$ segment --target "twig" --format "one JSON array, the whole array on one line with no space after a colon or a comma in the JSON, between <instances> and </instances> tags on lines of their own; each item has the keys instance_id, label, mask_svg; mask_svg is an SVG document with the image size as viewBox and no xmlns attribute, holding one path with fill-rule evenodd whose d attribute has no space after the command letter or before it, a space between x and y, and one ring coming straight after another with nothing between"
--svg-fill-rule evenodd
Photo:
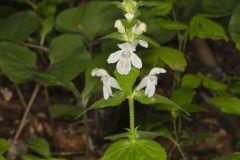
<instances>
[{"instance_id":1,"label":"twig","mask_svg":"<svg viewBox=\"0 0 240 160\"><path fill-rule=\"evenodd\" d=\"M25 110L27 107L27 105L22 92L19 86L17 85L19 84L15 84L16 89L17 93L22 105L24 108Z\"/></svg>"},{"instance_id":2,"label":"twig","mask_svg":"<svg viewBox=\"0 0 240 160\"><path fill-rule=\"evenodd\" d=\"M38 92L40 88L40 86L38 83L35 87L29 102L23 116L19 126L12 142L14 144L18 139L26 123L26 121L32 106L36 98Z\"/></svg>"},{"instance_id":3,"label":"twig","mask_svg":"<svg viewBox=\"0 0 240 160\"><path fill-rule=\"evenodd\" d=\"M49 52L49 48L42 46L37 45L29 43L23 43L23 45L27 47L36 49L41 50L45 52Z\"/></svg>"}]
</instances>

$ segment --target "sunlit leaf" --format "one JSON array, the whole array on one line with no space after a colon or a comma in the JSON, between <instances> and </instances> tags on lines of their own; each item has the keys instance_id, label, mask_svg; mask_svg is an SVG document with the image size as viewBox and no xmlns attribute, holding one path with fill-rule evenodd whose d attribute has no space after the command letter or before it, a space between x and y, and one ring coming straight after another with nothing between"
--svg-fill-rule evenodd
<instances>
[{"instance_id":1,"label":"sunlit leaf","mask_svg":"<svg viewBox=\"0 0 240 160\"><path fill-rule=\"evenodd\" d=\"M120 140L112 144L107 150L104 154L102 160L141 160L139 159L148 160L167 160L167 156L165 151L164 148L161 147L161 145L154 141L145 139L141 139L143 140L138 140L134 142L132 142L129 140Z\"/></svg>"},{"instance_id":2,"label":"sunlit leaf","mask_svg":"<svg viewBox=\"0 0 240 160\"><path fill-rule=\"evenodd\" d=\"M198 87L201 83L201 78L199 76L192 74L185 74L182 79L182 84L181 82L182 87L193 88L193 89Z\"/></svg>"},{"instance_id":3,"label":"sunlit leaf","mask_svg":"<svg viewBox=\"0 0 240 160\"><path fill-rule=\"evenodd\" d=\"M211 90L216 91L226 91L227 89L227 85L223 83L217 81L206 76L201 73L196 74L201 78L203 82L202 82L204 86L205 87Z\"/></svg>"},{"instance_id":4,"label":"sunlit leaf","mask_svg":"<svg viewBox=\"0 0 240 160\"><path fill-rule=\"evenodd\" d=\"M195 94L195 91L193 89L187 88L180 88L174 91L172 96L171 99L173 101L177 104L181 106L186 104L190 104L191 103L193 98Z\"/></svg>"},{"instance_id":5,"label":"sunlit leaf","mask_svg":"<svg viewBox=\"0 0 240 160\"><path fill-rule=\"evenodd\" d=\"M134 99L139 102L143 104L151 105L152 104L162 104L166 105L171 106L177 110L182 110L181 107L172 101L168 99L168 98L155 93L155 95L154 96L149 98L150 97L145 96L144 92L142 91L135 91L134 94ZM159 105L158 107L161 108ZM154 106L156 107L158 106Z\"/></svg>"},{"instance_id":6,"label":"sunlit leaf","mask_svg":"<svg viewBox=\"0 0 240 160\"><path fill-rule=\"evenodd\" d=\"M229 28L231 35L232 38L236 44L236 46L240 51L240 5L238 5L235 9L230 20L229 27Z\"/></svg>"},{"instance_id":7,"label":"sunlit leaf","mask_svg":"<svg viewBox=\"0 0 240 160\"><path fill-rule=\"evenodd\" d=\"M127 95L125 96L129 96L131 94L132 90L133 87L140 73L138 69L134 68L133 67L128 75L122 75L116 71L115 70L114 74L119 84L122 89L122 93L123 92Z\"/></svg>"},{"instance_id":8,"label":"sunlit leaf","mask_svg":"<svg viewBox=\"0 0 240 160\"><path fill-rule=\"evenodd\" d=\"M49 144L45 139L41 138L35 138L31 139L28 143L28 148L35 152L36 153L44 157L45 158L49 158L51 157L51 153Z\"/></svg>"},{"instance_id":9,"label":"sunlit leaf","mask_svg":"<svg viewBox=\"0 0 240 160\"><path fill-rule=\"evenodd\" d=\"M223 27L219 24L213 21L212 20L205 17L203 15L197 14L191 20L189 28L189 36L191 40L197 37L200 38L207 38L217 40L223 39L227 41L228 41L228 38Z\"/></svg>"},{"instance_id":10,"label":"sunlit leaf","mask_svg":"<svg viewBox=\"0 0 240 160\"><path fill-rule=\"evenodd\" d=\"M236 160L240 159L240 153L237 152L229 155L228 155L217 158L212 159L214 160Z\"/></svg>"},{"instance_id":11,"label":"sunlit leaf","mask_svg":"<svg viewBox=\"0 0 240 160\"><path fill-rule=\"evenodd\" d=\"M8 142L4 139L0 139L0 155L4 154L7 150L8 152L9 146Z\"/></svg>"},{"instance_id":12,"label":"sunlit leaf","mask_svg":"<svg viewBox=\"0 0 240 160\"><path fill-rule=\"evenodd\" d=\"M118 92L114 94L113 97L108 98L110 99L104 100L106 99L101 99L97 101L88 108L93 109L99 109L108 107L112 107L119 106L125 99L126 98L124 94Z\"/></svg>"},{"instance_id":13,"label":"sunlit leaf","mask_svg":"<svg viewBox=\"0 0 240 160\"><path fill-rule=\"evenodd\" d=\"M233 114L240 115L240 99L239 99L235 97L213 97L215 98L211 98L210 101L213 105L220 109L222 112L229 113Z\"/></svg>"},{"instance_id":14,"label":"sunlit leaf","mask_svg":"<svg viewBox=\"0 0 240 160\"><path fill-rule=\"evenodd\" d=\"M156 49L155 49L159 56L162 60L165 63L171 68L174 70L180 71L184 71L187 65L186 59L185 58L182 52L180 52L180 51L173 48L165 47L160 47Z\"/></svg>"},{"instance_id":15,"label":"sunlit leaf","mask_svg":"<svg viewBox=\"0 0 240 160\"><path fill-rule=\"evenodd\" d=\"M164 19L160 19L160 26L165 29L168 30L183 30L187 29L187 25L183 23L179 22L177 22L169 20Z\"/></svg>"}]
</instances>

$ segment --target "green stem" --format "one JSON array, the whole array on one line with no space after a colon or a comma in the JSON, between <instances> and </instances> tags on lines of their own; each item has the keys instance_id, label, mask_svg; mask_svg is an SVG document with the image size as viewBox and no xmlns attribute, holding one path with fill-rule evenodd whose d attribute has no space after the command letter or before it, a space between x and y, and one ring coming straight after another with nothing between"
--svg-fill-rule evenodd
<instances>
[{"instance_id":1,"label":"green stem","mask_svg":"<svg viewBox=\"0 0 240 160\"><path fill-rule=\"evenodd\" d=\"M177 122L176 117L173 122L174 133L175 139L178 143L179 138L178 137L177 127L176 122L176 120Z\"/></svg>"},{"instance_id":2,"label":"green stem","mask_svg":"<svg viewBox=\"0 0 240 160\"><path fill-rule=\"evenodd\" d=\"M179 140L177 126L177 119L175 118L173 122L174 134L175 138L174 143L178 150L183 159L186 160L185 154L184 153L179 143Z\"/></svg>"},{"instance_id":3,"label":"green stem","mask_svg":"<svg viewBox=\"0 0 240 160\"><path fill-rule=\"evenodd\" d=\"M176 146L183 159L184 160L186 160L186 157L179 143L177 144L176 145Z\"/></svg>"},{"instance_id":4,"label":"green stem","mask_svg":"<svg viewBox=\"0 0 240 160\"><path fill-rule=\"evenodd\" d=\"M135 126L135 118L134 105L134 101L132 97L130 97L129 99L128 97L129 107L129 114L130 128L131 139L134 140L136 139Z\"/></svg>"}]
</instances>

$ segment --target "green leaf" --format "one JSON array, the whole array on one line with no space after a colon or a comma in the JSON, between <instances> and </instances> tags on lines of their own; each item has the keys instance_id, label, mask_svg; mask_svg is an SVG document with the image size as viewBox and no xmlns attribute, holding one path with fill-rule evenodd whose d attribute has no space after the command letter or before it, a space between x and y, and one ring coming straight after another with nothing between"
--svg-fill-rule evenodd
<instances>
[{"instance_id":1,"label":"green leaf","mask_svg":"<svg viewBox=\"0 0 240 160\"><path fill-rule=\"evenodd\" d=\"M143 14L148 14L152 16L165 16L170 13L170 12L172 8L172 4L168 2L156 1L144 1L144 3L143 4L145 8L146 6L146 9L142 9L141 12Z\"/></svg>"},{"instance_id":2,"label":"green leaf","mask_svg":"<svg viewBox=\"0 0 240 160\"><path fill-rule=\"evenodd\" d=\"M61 104L56 104L54 105L53 105L48 108L50 116L53 119L58 118L64 116L68 116L75 117L81 113L82 113L84 109L79 107L67 105Z\"/></svg>"},{"instance_id":3,"label":"green leaf","mask_svg":"<svg viewBox=\"0 0 240 160\"><path fill-rule=\"evenodd\" d=\"M7 150L8 152L9 146L8 142L4 139L0 139L0 155L4 154Z\"/></svg>"},{"instance_id":4,"label":"green leaf","mask_svg":"<svg viewBox=\"0 0 240 160\"><path fill-rule=\"evenodd\" d=\"M240 81L236 81L238 82L235 82L229 85L229 89L231 93L236 94L240 94Z\"/></svg>"},{"instance_id":5,"label":"green leaf","mask_svg":"<svg viewBox=\"0 0 240 160\"><path fill-rule=\"evenodd\" d=\"M163 44L169 41L174 39L176 37L177 33L175 30L167 30L160 27L160 22L159 18L155 17L152 16L148 14L148 10L146 13L147 14L141 14L141 15L140 19L147 24L148 29L145 35L149 37L150 37L158 42L158 43ZM154 45L152 44L154 46L159 47L159 45ZM151 44L150 42L148 43ZM141 37L140 35L139 37Z\"/></svg>"},{"instance_id":6,"label":"green leaf","mask_svg":"<svg viewBox=\"0 0 240 160\"><path fill-rule=\"evenodd\" d=\"M47 85L64 84L68 84L82 72L83 72L86 67L89 63L91 59L91 56L89 52L85 49L82 41L82 37L79 35L63 34L53 39L50 45L50 56L49 56L51 63L47 70L44 73L44 75L40 75L40 81Z\"/></svg>"},{"instance_id":7,"label":"green leaf","mask_svg":"<svg viewBox=\"0 0 240 160\"><path fill-rule=\"evenodd\" d=\"M183 87L192 88L194 89L198 87L201 83L201 78L199 76L192 74L185 74L182 79L182 80L181 86Z\"/></svg>"},{"instance_id":8,"label":"green leaf","mask_svg":"<svg viewBox=\"0 0 240 160\"><path fill-rule=\"evenodd\" d=\"M187 29L187 25L183 23L179 22L171 21L173 20L160 19L160 27L161 27L167 30L183 30Z\"/></svg>"},{"instance_id":9,"label":"green leaf","mask_svg":"<svg viewBox=\"0 0 240 160\"><path fill-rule=\"evenodd\" d=\"M120 105L125 99L126 98L124 94L118 92L114 94L113 97L108 98L110 99L104 100L106 99L101 99L97 101L88 108L93 109L99 109L109 107L114 107Z\"/></svg>"},{"instance_id":10,"label":"green leaf","mask_svg":"<svg viewBox=\"0 0 240 160\"><path fill-rule=\"evenodd\" d=\"M202 0L202 8L204 12L212 15L218 15L222 16L226 15L231 14L233 8L236 6L237 2L236 0Z\"/></svg>"},{"instance_id":11,"label":"green leaf","mask_svg":"<svg viewBox=\"0 0 240 160\"><path fill-rule=\"evenodd\" d=\"M226 156L215 158L212 160L236 160L240 159L240 153L237 152Z\"/></svg>"},{"instance_id":12,"label":"green leaf","mask_svg":"<svg viewBox=\"0 0 240 160\"><path fill-rule=\"evenodd\" d=\"M91 57L90 53L86 51L82 41L82 37L78 35L64 34L52 40L51 44L50 45L50 59L51 63L49 68L48 69L47 73L49 73L54 75L60 79L64 81L70 81L76 77L77 75L83 71L89 63L91 59Z\"/></svg>"},{"instance_id":13,"label":"green leaf","mask_svg":"<svg viewBox=\"0 0 240 160\"><path fill-rule=\"evenodd\" d=\"M43 45L44 42L47 35L52 31L54 24L54 16L49 16L44 19L43 20L41 24L41 28L42 27L40 32L41 38L41 44Z\"/></svg>"},{"instance_id":14,"label":"green leaf","mask_svg":"<svg viewBox=\"0 0 240 160\"><path fill-rule=\"evenodd\" d=\"M227 89L227 85L225 84L212 79L200 73L198 73L198 76L202 79L204 87L205 87L211 90L216 91L226 91Z\"/></svg>"},{"instance_id":15,"label":"green leaf","mask_svg":"<svg viewBox=\"0 0 240 160\"><path fill-rule=\"evenodd\" d=\"M5 159L1 154L0 156L0 160L5 160Z\"/></svg>"},{"instance_id":16,"label":"green leaf","mask_svg":"<svg viewBox=\"0 0 240 160\"><path fill-rule=\"evenodd\" d=\"M189 88L180 88L174 91L172 96L171 99L173 101L177 104L181 106L187 104L191 103L193 98L195 95L196 94L194 90Z\"/></svg>"},{"instance_id":17,"label":"green leaf","mask_svg":"<svg viewBox=\"0 0 240 160\"><path fill-rule=\"evenodd\" d=\"M138 137L138 138L143 139L155 139L155 138L160 136L163 134L158 132L144 131L137 131ZM129 132L125 132L123 133L117 134L105 137L105 139L109 140L114 141L121 139L125 139L129 137L130 136Z\"/></svg>"},{"instance_id":18,"label":"green leaf","mask_svg":"<svg viewBox=\"0 0 240 160\"><path fill-rule=\"evenodd\" d=\"M31 139L28 143L28 148L35 152L36 153L44 157L45 158L49 158L51 157L51 153L49 144L45 139L41 138L35 138Z\"/></svg>"},{"instance_id":19,"label":"green leaf","mask_svg":"<svg viewBox=\"0 0 240 160\"><path fill-rule=\"evenodd\" d=\"M172 101L165 97L155 93L155 95L154 96L150 98L146 96L145 96L143 91L135 91L134 94L134 99L139 102L143 104L151 105L152 104L162 104L166 105L171 106L176 109L178 110L182 110L181 107Z\"/></svg>"},{"instance_id":20,"label":"green leaf","mask_svg":"<svg viewBox=\"0 0 240 160\"><path fill-rule=\"evenodd\" d=\"M145 139L143 139L138 141L132 142L129 140L120 140L112 144L107 150L104 154L102 160L141 160L139 159L146 160L167 160L167 156L165 151L164 148L161 147L161 145L154 141Z\"/></svg>"},{"instance_id":21,"label":"green leaf","mask_svg":"<svg viewBox=\"0 0 240 160\"><path fill-rule=\"evenodd\" d=\"M186 59L184 57L183 53L178 50L172 48L166 47L160 47L156 49L156 52L158 52L159 56L162 60L162 61L168 65L171 69L179 71L184 71L187 65Z\"/></svg>"},{"instance_id":22,"label":"green leaf","mask_svg":"<svg viewBox=\"0 0 240 160\"><path fill-rule=\"evenodd\" d=\"M203 16L203 15L198 14L194 16L190 22L189 31L189 36L191 40L195 38L195 37L202 38L208 38L216 40L224 39L224 40L228 41L228 38L223 27L219 24Z\"/></svg>"},{"instance_id":23,"label":"green leaf","mask_svg":"<svg viewBox=\"0 0 240 160\"><path fill-rule=\"evenodd\" d=\"M58 15L56 22L56 27L60 32L67 33L81 33L86 39L91 41L97 37L101 37L107 34L112 32L114 28L113 25L116 19L121 15L120 10L115 7L112 3L105 1L90 1L92 2L81 3L79 7L66 10L65 10Z\"/></svg>"},{"instance_id":24,"label":"green leaf","mask_svg":"<svg viewBox=\"0 0 240 160\"><path fill-rule=\"evenodd\" d=\"M240 5L238 5L234 10L234 11L231 17L229 25L229 28L231 35L232 38L236 44L236 46L240 51Z\"/></svg>"},{"instance_id":25,"label":"green leaf","mask_svg":"<svg viewBox=\"0 0 240 160\"><path fill-rule=\"evenodd\" d=\"M10 43L6 42L1 42L0 45L0 66L2 70L3 73L8 76L9 79L16 83L22 83L33 79L36 68L35 65L36 61L36 57L35 53L28 49L17 44Z\"/></svg>"},{"instance_id":26,"label":"green leaf","mask_svg":"<svg viewBox=\"0 0 240 160\"><path fill-rule=\"evenodd\" d=\"M121 133L113 135L108 136L103 139L114 141L121 139L125 139L129 137L130 133L129 135L129 132L123 132L125 133Z\"/></svg>"},{"instance_id":27,"label":"green leaf","mask_svg":"<svg viewBox=\"0 0 240 160\"><path fill-rule=\"evenodd\" d=\"M38 19L37 15L33 12L29 11L24 11L26 12L20 12L11 16L5 20L1 22L0 23L0 41L10 41L19 43L25 41L31 34L37 30L38 26Z\"/></svg>"},{"instance_id":28,"label":"green leaf","mask_svg":"<svg viewBox=\"0 0 240 160\"><path fill-rule=\"evenodd\" d=\"M210 103L211 103L218 108L223 112L233 114L240 115L240 99L239 99L235 97L215 97L210 99Z\"/></svg>"},{"instance_id":29,"label":"green leaf","mask_svg":"<svg viewBox=\"0 0 240 160\"><path fill-rule=\"evenodd\" d=\"M122 89L122 93L123 91L127 97L128 96L132 93L132 89L136 81L140 74L139 70L135 68L132 68L129 74L127 75L123 75L119 74L116 70L114 73L115 76L119 84Z\"/></svg>"}]
</instances>

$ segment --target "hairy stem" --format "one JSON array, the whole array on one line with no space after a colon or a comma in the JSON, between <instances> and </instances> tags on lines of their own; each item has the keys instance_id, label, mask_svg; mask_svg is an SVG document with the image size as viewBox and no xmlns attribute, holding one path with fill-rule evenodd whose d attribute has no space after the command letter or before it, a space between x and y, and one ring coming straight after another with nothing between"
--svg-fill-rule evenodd
<instances>
[{"instance_id":1,"label":"hairy stem","mask_svg":"<svg viewBox=\"0 0 240 160\"><path fill-rule=\"evenodd\" d=\"M129 115L130 129L131 138L132 140L136 138L135 127L135 116L134 105L134 101L132 97L130 98L128 98L129 106Z\"/></svg>"}]
</instances>

